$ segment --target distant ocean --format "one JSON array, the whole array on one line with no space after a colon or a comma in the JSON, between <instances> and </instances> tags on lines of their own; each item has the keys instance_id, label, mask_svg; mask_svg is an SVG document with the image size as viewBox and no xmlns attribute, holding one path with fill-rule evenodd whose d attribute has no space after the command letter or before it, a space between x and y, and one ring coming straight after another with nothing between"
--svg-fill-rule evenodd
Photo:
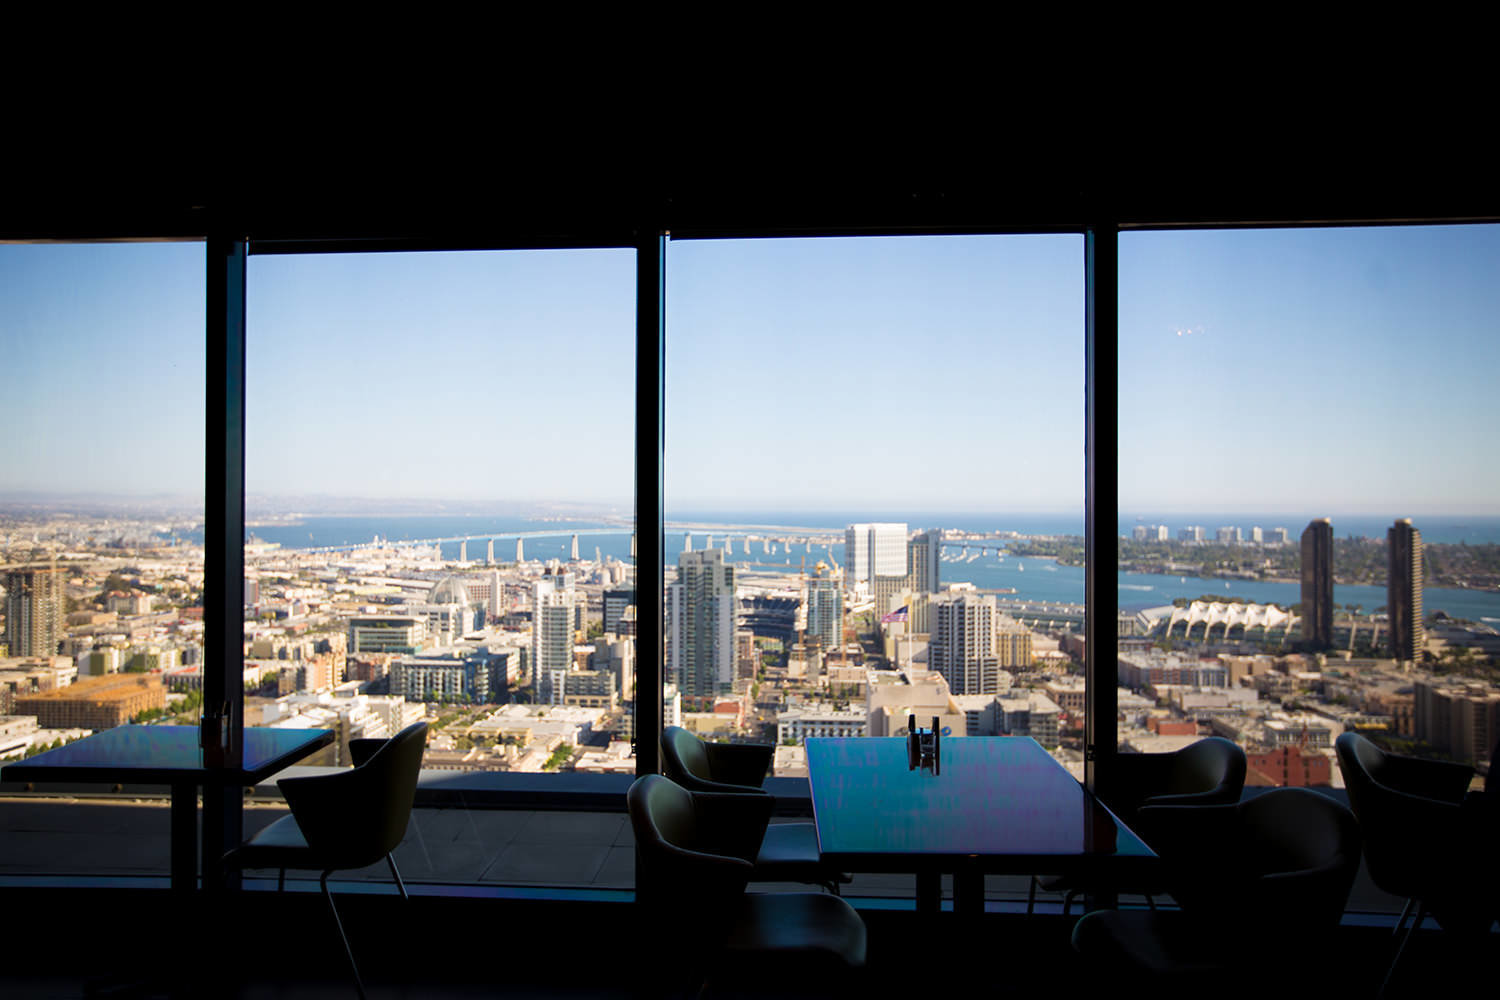
<instances>
[{"instance_id":1,"label":"distant ocean","mask_svg":"<svg viewBox=\"0 0 1500 1000\"><path fill-rule=\"evenodd\" d=\"M822 561L843 564L843 527L857 520L904 520L912 529L938 527L980 532L1013 531L1025 534L1083 534L1081 514L937 514L918 516L873 512L843 515L789 511L775 512L680 511L668 514L663 557L674 565L690 533L676 525L690 524L693 549L705 548L710 536L721 551L729 538L728 561L758 570L793 573ZM572 534L577 533L580 558L591 559L598 555L629 561L631 529L593 521L444 515L405 516L309 517L294 524L266 524L250 529L259 539L298 549L368 543L376 536L393 542L475 535L466 548L470 562L484 562L488 538L494 538L496 561L513 562L518 535L528 560L569 559ZM1057 565L1054 560L1002 557L992 548L981 555L977 546L965 554L961 545L946 547L939 578L946 582L969 582L983 589L1016 589L1015 599L1076 603L1085 600L1082 568ZM1119 606L1131 610L1167 604L1177 597L1194 598L1207 593L1287 606L1301 600L1298 584L1120 573ZM1121 518L1121 535L1137 524L1167 523L1173 534L1186 525L1202 525L1208 532L1225 525L1240 526L1247 536L1252 525L1286 527L1295 540L1309 518L1216 515ZM1500 518L1412 518L1427 542L1500 543ZM1500 595L1460 589L1426 588L1425 608L1500 625ZM1384 587L1336 586L1336 603L1360 604L1367 612L1386 603ZM1332 516L1336 534L1381 537L1392 520ZM765 536L793 538L799 533L788 528L836 539L831 544L773 541L768 554ZM458 560L461 543L451 540L440 545L444 559ZM745 536L756 536L747 555Z\"/></svg>"}]
</instances>

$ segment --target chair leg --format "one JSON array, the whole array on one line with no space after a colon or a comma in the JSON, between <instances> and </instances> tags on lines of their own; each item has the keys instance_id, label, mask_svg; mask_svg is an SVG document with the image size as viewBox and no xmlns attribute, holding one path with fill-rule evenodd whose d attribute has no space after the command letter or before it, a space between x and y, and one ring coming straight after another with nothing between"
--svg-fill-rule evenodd
<instances>
[{"instance_id":1,"label":"chair leg","mask_svg":"<svg viewBox=\"0 0 1500 1000\"><path fill-rule=\"evenodd\" d=\"M1076 896L1079 894L1080 890L1076 889L1072 889L1065 894L1064 901L1063 916L1067 917L1070 912L1071 904Z\"/></svg>"},{"instance_id":2,"label":"chair leg","mask_svg":"<svg viewBox=\"0 0 1500 1000\"><path fill-rule=\"evenodd\" d=\"M334 918L335 924L345 948L358 994L361 1000L366 1000L366 996L351 947L342 925L334 900L328 885L328 878L332 871L324 871L319 881L324 895L328 902Z\"/></svg>"},{"instance_id":3,"label":"chair leg","mask_svg":"<svg viewBox=\"0 0 1500 1000\"><path fill-rule=\"evenodd\" d=\"M1155 912L1157 908L1152 894L1146 892L1145 898L1150 911Z\"/></svg>"},{"instance_id":4,"label":"chair leg","mask_svg":"<svg viewBox=\"0 0 1500 1000\"><path fill-rule=\"evenodd\" d=\"M398 869L394 860L393 854L389 853L386 856L392 874L403 900L408 900L409 897Z\"/></svg>"},{"instance_id":5,"label":"chair leg","mask_svg":"<svg viewBox=\"0 0 1500 1000\"><path fill-rule=\"evenodd\" d=\"M1400 935L1413 906L1414 900L1409 897L1405 902L1392 933L1393 938Z\"/></svg>"},{"instance_id":6,"label":"chair leg","mask_svg":"<svg viewBox=\"0 0 1500 1000\"><path fill-rule=\"evenodd\" d=\"M284 891L284 887L286 868L282 868L278 870L278 882L277 891L280 892Z\"/></svg>"},{"instance_id":7,"label":"chair leg","mask_svg":"<svg viewBox=\"0 0 1500 1000\"><path fill-rule=\"evenodd\" d=\"M1420 926L1426 915L1425 903L1418 903L1414 920L1402 938L1377 996L1384 997L1405 948L1413 935Z\"/></svg>"},{"instance_id":8,"label":"chair leg","mask_svg":"<svg viewBox=\"0 0 1500 1000\"><path fill-rule=\"evenodd\" d=\"M1038 884L1038 880L1036 876L1032 876L1030 880L1027 907L1027 916L1033 915Z\"/></svg>"}]
</instances>

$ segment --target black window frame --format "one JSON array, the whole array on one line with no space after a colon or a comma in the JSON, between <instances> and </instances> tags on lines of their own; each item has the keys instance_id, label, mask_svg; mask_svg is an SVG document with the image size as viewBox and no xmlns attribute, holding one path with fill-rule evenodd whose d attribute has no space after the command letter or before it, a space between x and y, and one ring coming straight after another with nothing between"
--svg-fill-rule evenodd
<instances>
[{"instance_id":1,"label":"black window frame","mask_svg":"<svg viewBox=\"0 0 1500 1000\"><path fill-rule=\"evenodd\" d=\"M498 197L479 207L431 202L416 194L387 203L247 202L239 197L91 200L21 184L0 224L0 243L193 241L206 243L206 390L219 389L221 404L205 407L205 666L205 708L221 706L235 746L243 727L242 652L239 635L244 526L244 392L246 261L251 254L631 247L637 252L636 451L637 595L640 627L637 639L637 691L663 690L662 510L663 384L665 349L666 239L1049 234L1082 234L1085 260L1086 784L1106 789L1117 750L1115 636L1117 569L1118 238L1121 231L1478 224L1500 223L1500 197L1484 179L1408 175L1399 191L1373 184L1307 185L1298 177L1240 185L1228 170L1217 176L1130 184L1123 176L1088 185L1069 178L1032 185L1025 199L1005 200L1014 183L951 191L893 186L881 192L641 193L616 187L601 193L546 191L521 208ZM204 799L204 868L241 837L241 797L231 795ZM656 741L639 736L661 730L661 698L637 698L637 772L652 773L658 768Z\"/></svg>"}]
</instances>

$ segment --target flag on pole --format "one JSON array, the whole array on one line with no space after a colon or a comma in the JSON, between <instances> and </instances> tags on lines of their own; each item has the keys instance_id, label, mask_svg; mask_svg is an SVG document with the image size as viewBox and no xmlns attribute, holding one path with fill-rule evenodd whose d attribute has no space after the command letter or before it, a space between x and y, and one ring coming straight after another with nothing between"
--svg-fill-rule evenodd
<instances>
[{"instance_id":1,"label":"flag on pole","mask_svg":"<svg viewBox=\"0 0 1500 1000\"><path fill-rule=\"evenodd\" d=\"M908 617L909 605L902 607L883 616L881 619L881 624L899 622L904 623L908 621Z\"/></svg>"}]
</instances>

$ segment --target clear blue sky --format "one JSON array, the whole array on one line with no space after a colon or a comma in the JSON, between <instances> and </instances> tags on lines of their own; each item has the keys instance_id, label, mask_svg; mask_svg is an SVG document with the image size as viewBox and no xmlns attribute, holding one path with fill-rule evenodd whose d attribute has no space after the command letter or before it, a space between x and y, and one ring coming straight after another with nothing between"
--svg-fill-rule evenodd
<instances>
[{"instance_id":1,"label":"clear blue sky","mask_svg":"<svg viewBox=\"0 0 1500 1000\"><path fill-rule=\"evenodd\" d=\"M759 241L678 241L668 244L666 505L674 509L1046 511L1081 507L1083 463L1083 242L1076 235ZM1500 226L1131 234L1121 235L1120 504L1128 512L1500 513L1500 471L1492 460L1500 397L1491 386L1500 356ZM252 493L629 503L633 468L634 279L630 250L254 257L250 260L247 486ZM0 393L13 417L0 441L0 491L201 494L203 437L203 248L196 244L0 246Z\"/></svg>"},{"instance_id":2,"label":"clear blue sky","mask_svg":"<svg viewBox=\"0 0 1500 1000\"><path fill-rule=\"evenodd\" d=\"M205 264L203 245L194 243L0 246L0 404L7 416L0 437L0 491L147 495L170 494L202 498L204 478Z\"/></svg>"},{"instance_id":3,"label":"clear blue sky","mask_svg":"<svg viewBox=\"0 0 1500 1000\"><path fill-rule=\"evenodd\" d=\"M1123 511L1308 511L1391 514L1500 513L1500 467L1494 460L1500 429L1500 226L1123 234L1120 247L1120 504Z\"/></svg>"}]
</instances>

